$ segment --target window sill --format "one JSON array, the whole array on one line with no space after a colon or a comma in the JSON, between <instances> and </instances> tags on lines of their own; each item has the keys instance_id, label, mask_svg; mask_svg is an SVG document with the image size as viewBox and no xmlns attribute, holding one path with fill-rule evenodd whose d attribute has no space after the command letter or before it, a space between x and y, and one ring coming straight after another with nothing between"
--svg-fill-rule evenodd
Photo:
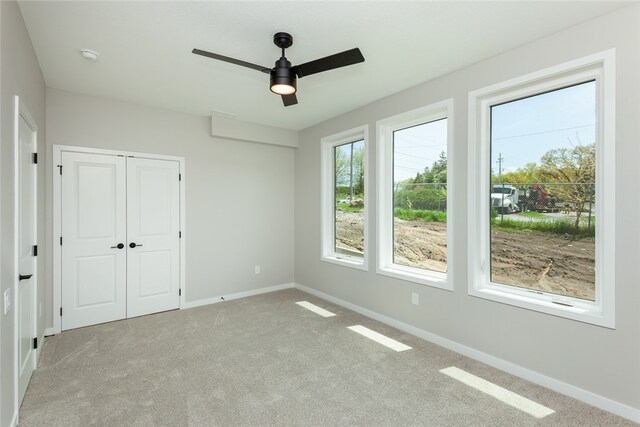
<instances>
[{"instance_id":1,"label":"window sill","mask_svg":"<svg viewBox=\"0 0 640 427\"><path fill-rule=\"evenodd\" d=\"M527 291L518 290L508 291L499 289L497 287L473 288L469 288L469 295L493 301L560 317L604 327L612 329L615 329L615 320L613 316L605 316L602 310L594 304L591 308L587 302L582 306L569 306L555 303L550 300L553 297L547 296L548 300L545 300L531 296L526 295ZM565 298L558 297L558 301Z\"/></svg>"},{"instance_id":2,"label":"window sill","mask_svg":"<svg viewBox=\"0 0 640 427\"><path fill-rule=\"evenodd\" d=\"M379 267L376 273L394 278L446 290L452 291L453 289L447 278L447 274L433 271L429 271L392 264L391 266Z\"/></svg>"},{"instance_id":3,"label":"window sill","mask_svg":"<svg viewBox=\"0 0 640 427\"><path fill-rule=\"evenodd\" d=\"M359 260L355 258L346 256L338 255L333 255L329 256L322 256L321 261L361 270L368 271L368 267L367 263L363 260ZM365 257L366 260L366 254Z\"/></svg>"}]
</instances>

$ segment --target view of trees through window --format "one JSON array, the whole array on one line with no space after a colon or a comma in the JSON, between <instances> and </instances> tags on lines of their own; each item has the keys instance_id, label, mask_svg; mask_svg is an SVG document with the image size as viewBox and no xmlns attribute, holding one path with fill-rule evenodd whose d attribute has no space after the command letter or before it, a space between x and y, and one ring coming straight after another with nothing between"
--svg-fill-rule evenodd
<instances>
[{"instance_id":1,"label":"view of trees through window","mask_svg":"<svg viewBox=\"0 0 640 427\"><path fill-rule=\"evenodd\" d=\"M441 272L447 272L447 118L394 131L393 136L394 230L393 245L393 264Z\"/></svg>"},{"instance_id":2,"label":"view of trees through window","mask_svg":"<svg viewBox=\"0 0 640 427\"><path fill-rule=\"evenodd\" d=\"M364 186L364 140L359 140L334 147L335 187L334 191L335 201L335 253L362 258L364 253L364 205L365 201Z\"/></svg>"},{"instance_id":3,"label":"view of trees through window","mask_svg":"<svg viewBox=\"0 0 640 427\"><path fill-rule=\"evenodd\" d=\"M491 267L492 282L594 301L595 295L596 155L596 83L592 81L491 107L491 172L490 195L491 224L490 233Z\"/></svg>"}]
</instances>

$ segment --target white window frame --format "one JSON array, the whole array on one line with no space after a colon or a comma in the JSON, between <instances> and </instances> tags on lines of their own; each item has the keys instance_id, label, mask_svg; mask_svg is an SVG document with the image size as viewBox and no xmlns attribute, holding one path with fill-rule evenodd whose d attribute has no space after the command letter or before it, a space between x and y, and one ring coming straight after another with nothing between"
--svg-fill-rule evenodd
<instances>
[{"instance_id":1,"label":"white window frame","mask_svg":"<svg viewBox=\"0 0 640 427\"><path fill-rule=\"evenodd\" d=\"M363 270L368 270L368 226L369 196L368 137L368 126L364 125L349 130L325 137L321 139L321 260L327 262ZM335 170L334 165L335 159L334 148L341 145L355 142L364 140L363 162L364 166L364 247L362 258L335 253Z\"/></svg>"},{"instance_id":2,"label":"white window frame","mask_svg":"<svg viewBox=\"0 0 640 427\"><path fill-rule=\"evenodd\" d=\"M481 89L469 93L468 234L468 258L469 262L468 293L473 296L553 315L615 329L615 114L615 50L612 49ZM491 282L490 277L489 201L490 151L490 107L494 105L586 82L595 79L597 108L596 131L596 192L598 200L596 204L596 279L595 302Z\"/></svg>"},{"instance_id":3,"label":"white window frame","mask_svg":"<svg viewBox=\"0 0 640 427\"><path fill-rule=\"evenodd\" d=\"M453 291L452 267L453 251L452 225L454 220L453 198L454 188L453 166L455 161L453 146L454 136L453 99L451 98L433 104L377 121L377 172L378 176L377 203L377 226L378 252L377 273L383 275L420 284ZM439 120L447 118L447 273L405 266L393 263L393 226L394 222L393 189L393 135L394 131Z\"/></svg>"}]
</instances>

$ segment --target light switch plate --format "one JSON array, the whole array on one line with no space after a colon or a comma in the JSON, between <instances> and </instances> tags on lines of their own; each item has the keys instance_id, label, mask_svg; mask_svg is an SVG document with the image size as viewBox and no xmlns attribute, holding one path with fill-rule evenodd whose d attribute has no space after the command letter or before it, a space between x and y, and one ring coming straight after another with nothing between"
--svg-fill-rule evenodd
<instances>
[{"instance_id":1,"label":"light switch plate","mask_svg":"<svg viewBox=\"0 0 640 427\"><path fill-rule=\"evenodd\" d=\"M6 315L10 311L11 307L11 288L9 288L4 291L3 296L3 314Z\"/></svg>"},{"instance_id":2,"label":"light switch plate","mask_svg":"<svg viewBox=\"0 0 640 427\"><path fill-rule=\"evenodd\" d=\"M419 305L419 294L415 292L413 292L412 295L412 304L417 305Z\"/></svg>"}]
</instances>

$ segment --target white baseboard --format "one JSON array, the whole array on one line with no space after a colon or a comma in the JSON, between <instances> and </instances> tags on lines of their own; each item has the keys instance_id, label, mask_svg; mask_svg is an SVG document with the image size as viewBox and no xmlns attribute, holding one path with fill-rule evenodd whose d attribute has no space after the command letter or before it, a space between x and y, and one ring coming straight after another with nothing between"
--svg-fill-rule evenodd
<instances>
[{"instance_id":1,"label":"white baseboard","mask_svg":"<svg viewBox=\"0 0 640 427\"><path fill-rule=\"evenodd\" d=\"M40 358L44 345L45 332L40 336L38 336L38 346L36 350L36 369L39 364Z\"/></svg>"},{"instance_id":2,"label":"white baseboard","mask_svg":"<svg viewBox=\"0 0 640 427\"><path fill-rule=\"evenodd\" d=\"M261 288L253 290L225 295L204 299L184 303L180 309L186 309L193 308L236 299L282 290L296 287L294 283L287 283L284 284ZM55 335L55 330L52 326L51 328L46 328L44 332L44 337L48 336Z\"/></svg>"},{"instance_id":3,"label":"white baseboard","mask_svg":"<svg viewBox=\"0 0 640 427\"><path fill-rule=\"evenodd\" d=\"M181 309L186 309L198 307L231 300L252 296L267 293L293 288L295 287L295 283L284 284L261 288L253 290L235 293L204 299L184 303Z\"/></svg>"},{"instance_id":4,"label":"white baseboard","mask_svg":"<svg viewBox=\"0 0 640 427\"><path fill-rule=\"evenodd\" d=\"M640 424L640 410L555 379L469 347L418 328L392 318L303 285L295 283L295 288L351 310L423 339L511 374L601 409L626 418Z\"/></svg>"}]
</instances>

